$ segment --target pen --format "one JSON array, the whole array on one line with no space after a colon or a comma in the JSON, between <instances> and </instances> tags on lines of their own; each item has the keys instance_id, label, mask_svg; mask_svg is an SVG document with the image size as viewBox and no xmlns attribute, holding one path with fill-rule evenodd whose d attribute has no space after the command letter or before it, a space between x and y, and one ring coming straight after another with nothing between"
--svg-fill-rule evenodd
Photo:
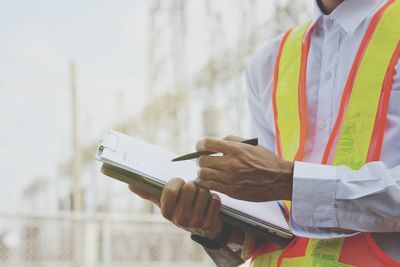
<instances>
[{"instance_id":1,"label":"pen","mask_svg":"<svg viewBox=\"0 0 400 267\"><path fill-rule=\"evenodd\" d=\"M196 152L188 154L172 159L173 162L187 160L198 158L203 155L208 156L210 155L219 153L220 152L206 151L199 151L197 152ZM242 141L241 143L247 144L255 146L259 145L258 144L258 138L252 138L254 139L250 139Z\"/></svg>"}]
</instances>

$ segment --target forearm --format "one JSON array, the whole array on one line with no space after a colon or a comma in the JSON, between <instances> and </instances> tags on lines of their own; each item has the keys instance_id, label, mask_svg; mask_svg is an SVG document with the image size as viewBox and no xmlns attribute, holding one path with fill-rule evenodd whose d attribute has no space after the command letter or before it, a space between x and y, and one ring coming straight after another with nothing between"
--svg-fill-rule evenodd
<instances>
[{"instance_id":1,"label":"forearm","mask_svg":"<svg viewBox=\"0 0 400 267\"><path fill-rule=\"evenodd\" d=\"M367 232L395 232L400 231L400 212L398 208L400 204L400 166L390 169L381 162L368 163L358 171L353 171L345 167L324 166L315 164L301 163L296 163L294 177L292 212L292 218L294 222L302 227L317 228L322 231L332 231L336 228Z\"/></svg>"}]
</instances>

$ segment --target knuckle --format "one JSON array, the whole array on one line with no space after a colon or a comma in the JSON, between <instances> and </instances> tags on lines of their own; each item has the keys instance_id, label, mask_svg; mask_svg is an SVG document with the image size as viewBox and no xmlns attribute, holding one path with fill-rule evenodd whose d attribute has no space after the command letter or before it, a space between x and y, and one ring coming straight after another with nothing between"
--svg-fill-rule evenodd
<instances>
[{"instance_id":1,"label":"knuckle","mask_svg":"<svg viewBox=\"0 0 400 267\"><path fill-rule=\"evenodd\" d=\"M212 139L207 137L208 138L204 138L203 140L204 144L209 144Z\"/></svg>"},{"instance_id":2,"label":"knuckle","mask_svg":"<svg viewBox=\"0 0 400 267\"><path fill-rule=\"evenodd\" d=\"M183 190L186 191L191 192L195 192L197 190L197 186L196 185L193 181L190 181L186 183L183 186Z\"/></svg>"},{"instance_id":3,"label":"knuckle","mask_svg":"<svg viewBox=\"0 0 400 267\"><path fill-rule=\"evenodd\" d=\"M200 167L204 167L205 163L206 163L206 159L205 156L200 156L198 159L198 166Z\"/></svg>"},{"instance_id":4,"label":"knuckle","mask_svg":"<svg viewBox=\"0 0 400 267\"><path fill-rule=\"evenodd\" d=\"M204 188L199 188L198 191L199 189L198 193L200 197L206 198L210 197L210 191L208 189Z\"/></svg>"},{"instance_id":5,"label":"knuckle","mask_svg":"<svg viewBox=\"0 0 400 267\"><path fill-rule=\"evenodd\" d=\"M204 146L205 146L206 139L203 139L199 140L196 144L196 150L200 151L203 150L204 150Z\"/></svg>"},{"instance_id":6,"label":"knuckle","mask_svg":"<svg viewBox=\"0 0 400 267\"><path fill-rule=\"evenodd\" d=\"M214 190L217 190L217 192L219 188L219 184L215 182L212 181L208 183L208 188L210 188Z\"/></svg>"},{"instance_id":7,"label":"knuckle","mask_svg":"<svg viewBox=\"0 0 400 267\"><path fill-rule=\"evenodd\" d=\"M206 170L203 168L199 168L197 172L198 172L198 177L201 178L206 178Z\"/></svg>"},{"instance_id":8,"label":"knuckle","mask_svg":"<svg viewBox=\"0 0 400 267\"><path fill-rule=\"evenodd\" d=\"M214 139L210 138L205 138L202 140L201 147L203 150L207 150L207 149L212 143Z\"/></svg>"},{"instance_id":9,"label":"knuckle","mask_svg":"<svg viewBox=\"0 0 400 267\"><path fill-rule=\"evenodd\" d=\"M198 188L208 188L208 181L204 180L203 180L200 178L199 177L196 181L196 185L197 183Z\"/></svg>"},{"instance_id":10,"label":"knuckle","mask_svg":"<svg viewBox=\"0 0 400 267\"><path fill-rule=\"evenodd\" d=\"M167 186L171 186L177 184L184 183L184 180L180 178L176 177L172 179L167 183L166 187Z\"/></svg>"},{"instance_id":11,"label":"knuckle","mask_svg":"<svg viewBox=\"0 0 400 267\"><path fill-rule=\"evenodd\" d=\"M176 189L169 187L165 186L162 192L163 197L168 200L171 200L177 198L178 194L178 191Z\"/></svg>"}]
</instances>

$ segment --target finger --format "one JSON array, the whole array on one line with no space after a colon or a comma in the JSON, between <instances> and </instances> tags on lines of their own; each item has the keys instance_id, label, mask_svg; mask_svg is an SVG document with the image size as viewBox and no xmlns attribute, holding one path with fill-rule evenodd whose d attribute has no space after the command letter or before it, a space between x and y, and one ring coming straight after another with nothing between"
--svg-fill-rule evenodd
<instances>
[{"instance_id":1,"label":"finger","mask_svg":"<svg viewBox=\"0 0 400 267\"><path fill-rule=\"evenodd\" d=\"M209 180L213 181L214 180L226 185L230 184L230 180L231 180L229 175L222 171L214 169L203 167L205 168L199 168L198 171L198 175L197 175L200 180Z\"/></svg>"},{"instance_id":2,"label":"finger","mask_svg":"<svg viewBox=\"0 0 400 267\"><path fill-rule=\"evenodd\" d=\"M213 229L217 223L215 222L220 222L220 218L219 216L221 209L221 201L218 195L214 193L211 196L209 204L203 226L204 230L209 231L215 230L217 229Z\"/></svg>"},{"instance_id":3,"label":"finger","mask_svg":"<svg viewBox=\"0 0 400 267\"><path fill-rule=\"evenodd\" d=\"M181 190L184 184L183 180L178 178L174 178L169 181L164 187L161 196L160 200L161 212L164 217L169 220L171 220L172 213L174 209Z\"/></svg>"},{"instance_id":4,"label":"finger","mask_svg":"<svg viewBox=\"0 0 400 267\"><path fill-rule=\"evenodd\" d=\"M196 198L194 202L193 208L193 212L191 218L191 222L190 220L191 227L198 228L202 226L207 211L208 205L211 195L209 191L209 190L202 188L198 188Z\"/></svg>"},{"instance_id":5,"label":"finger","mask_svg":"<svg viewBox=\"0 0 400 267\"><path fill-rule=\"evenodd\" d=\"M216 169L223 170L228 158L228 156L200 156L197 161L197 165L200 167L206 167Z\"/></svg>"},{"instance_id":6,"label":"finger","mask_svg":"<svg viewBox=\"0 0 400 267\"><path fill-rule=\"evenodd\" d=\"M220 152L226 154L230 153L231 149L228 141L221 140L208 138L207 138L200 140L196 145L196 150L199 151L207 151Z\"/></svg>"},{"instance_id":7,"label":"finger","mask_svg":"<svg viewBox=\"0 0 400 267\"><path fill-rule=\"evenodd\" d=\"M192 181L188 182L183 185L177 201L176 204L172 217L173 217L173 222L178 225L181 226L185 227L189 225L190 218L192 214L194 201L196 197L197 192L197 188L196 184Z\"/></svg>"},{"instance_id":8,"label":"finger","mask_svg":"<svg viewBox=\"0 0 400 267\"><path fill-rule=\"evenodd\" d=\"M231 135L227 135L229 136L224 137L223 140L231 141L240 142L244 141L246 139L237 136Z\"/></svg>"},{"instance_id":9,"label":"finger","mask_svg":"<svg viewBox=\"0 0 400 267\"><path fill-rule=\"evenodd\" d=\"M201 187L205 188L209 190L213 190L226 194L231 194L231 192L229 189L229 185L219 182L221 181L212 180L208 180L196 179L195 181L198 186Z\"/></svg>"},{"instance_id":10,"label":"finger","mask_svg":"<svg viewBox=\"0 0 400 267\"><path fill-rule=\"evenodd\" d=\"M144 199L152 202L158 206L160 207L160 198L149 193L144 191L137 188L132 185L129 185L129 190L136 194L140 197Z\"/></svg>"}]
</instances>

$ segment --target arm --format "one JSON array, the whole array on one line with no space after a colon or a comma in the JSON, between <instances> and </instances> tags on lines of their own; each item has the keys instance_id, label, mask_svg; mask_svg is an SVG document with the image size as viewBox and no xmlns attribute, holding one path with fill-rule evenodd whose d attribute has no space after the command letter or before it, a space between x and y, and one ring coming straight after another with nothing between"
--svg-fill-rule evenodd
<instances>
[{"instance_id":1,"label":"arm","mask_svg":"<svg viewBox=\"0 0 400 267\"><path fill-rule=\"evenodd\" d=\"M293 197L291 223L292 229L295 234L310 237L319 237L345 235L349 231L339 231L337 228L355 231L372 232L400 232L400 141L400 61L396 68L396 72L394 77L387 119L388 121L382 151L381 162L366 163L360 170L354 171L344 166L338 167L326 166L317 164L295 163ZM309 189L311 184L315 189L311 195Z\"/></svg>"},{"instance_id":2,"label":"arm","mask_svg":"<svg viewBox=\"0 0 400 267\"><path fill-rule=\"evenodd\" d=\"M254 147L234 141L206 139L198 143L198 149L222 152L224 156L216 157L203 156L199 160L199 177L196 181L200 186L211 190L215 190L241 200L252 201L292 200L292 221L296 224L292 228L295 234L303 236L316 238L346 236L355 231L372 232L400 232L400 165L391 169L381 162L368 163L358 171L354 171L346 167L340 167L298 162L294 163L281 160L268 150L260 146Z\"/></svg>"},{"instance_id":3,"label":"arm","mask_svg":"<svg viewBox=\"0 0 400 267\"><path fill-rule=\"evenodd\" d=\"M292 210L292 219L295 224L293 229L301 235L318 236L331 232L339 234L347 231L338 231L337 228L366 232L400 232L400 165L390 169L382 162L369 163L359 170L355 171L343 166L337 167L295 162Z\"/></svg>"}]
</instances>

